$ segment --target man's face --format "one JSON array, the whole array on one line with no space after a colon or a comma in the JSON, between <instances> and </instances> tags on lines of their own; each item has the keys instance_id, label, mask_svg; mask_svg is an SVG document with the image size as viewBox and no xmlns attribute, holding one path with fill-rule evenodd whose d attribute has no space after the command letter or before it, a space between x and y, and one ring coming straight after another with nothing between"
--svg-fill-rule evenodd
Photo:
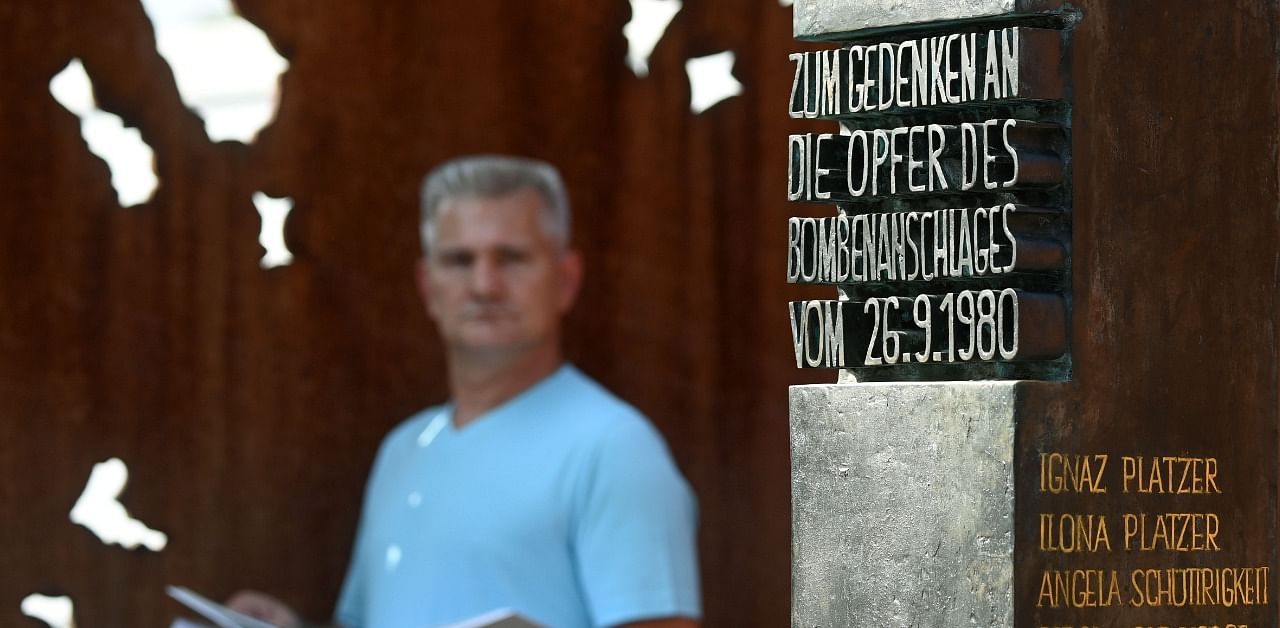
<instances>
[{"instance_id":1,"label":"man's face","mask_svg":"<svg viewBox=\"0 0 1280 628\"><path fill-rule=\"evenodd\" d=\"M418 267L418 285L428 313L435 322L448 349L456 355L500 359L540 348L558 350L560 317L573 305L581 275L580 259L575 252L563 250L543 226L544 199L534 189L526 188L504 197L448 200L435 218L433 245Z\"/></svg>"}]
</instances>

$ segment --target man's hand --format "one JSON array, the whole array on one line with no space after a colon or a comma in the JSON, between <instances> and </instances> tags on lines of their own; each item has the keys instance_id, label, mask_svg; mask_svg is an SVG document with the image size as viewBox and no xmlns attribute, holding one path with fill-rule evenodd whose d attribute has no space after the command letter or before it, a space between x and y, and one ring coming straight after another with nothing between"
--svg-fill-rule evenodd
<instances>
[{"instance_id":1,"label":"man's hand","mask_svg":"<svg viewBox=\"0 0 1280 628\"><path fill-rule=\"evenodd\" d=\"M303 624L298 615L287 605L275 597L256 591L247 590L238 592L232 596L226 603L227 607L233 610L284 628L302 628Z\"/></svg>"}]
</instances>

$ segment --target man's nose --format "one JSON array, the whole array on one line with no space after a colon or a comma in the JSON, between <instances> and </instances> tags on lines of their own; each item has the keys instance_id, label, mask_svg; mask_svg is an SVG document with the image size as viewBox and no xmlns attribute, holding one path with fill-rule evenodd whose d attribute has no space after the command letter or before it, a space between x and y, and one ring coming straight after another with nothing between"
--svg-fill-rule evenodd
<instances>
[{"instance_id":1,"label":"man's nose","mask_svg":"<svg viewBox=\"0 0 1280 628\"><path fill-rule=\"evenodd\" d=\"M496 260L488 256L481 256L476 262L471 275L471 291L479 296L490 297L500 296L504 290L505 284L500 265Z\"/></svg>"}]
</instances>

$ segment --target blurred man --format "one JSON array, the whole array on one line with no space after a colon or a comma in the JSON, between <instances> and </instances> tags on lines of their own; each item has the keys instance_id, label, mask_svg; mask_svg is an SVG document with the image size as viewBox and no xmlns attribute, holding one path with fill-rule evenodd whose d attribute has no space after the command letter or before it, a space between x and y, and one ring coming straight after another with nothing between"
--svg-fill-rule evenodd
<instances>
[{"instance_id":1,"label":"blurred man","mask_svg":"<svg viewBox=\"0 0 1280 628\"><path fill-rule=\"evenodd\" d=\"M602 626L691 627L700 614L695 542L695 502L659 434L643 416L564 361L561 352L561 319L574 303L582 274L581 257L568 247L570 214L561 178L549 164L524 159L485 156L457 159L434 170L424 183L421 230L424 252L416 271L418 290L446 348L451 402L419 413L394 429L383 441L368 482L360 527L334 619L346 627L421 627L452 623L498 608L510 608L540 623L553 627ZM261 593L245 592L233 597L232 607L288 627L302 625L289 607Z\"/></svg>"}]
</instances>

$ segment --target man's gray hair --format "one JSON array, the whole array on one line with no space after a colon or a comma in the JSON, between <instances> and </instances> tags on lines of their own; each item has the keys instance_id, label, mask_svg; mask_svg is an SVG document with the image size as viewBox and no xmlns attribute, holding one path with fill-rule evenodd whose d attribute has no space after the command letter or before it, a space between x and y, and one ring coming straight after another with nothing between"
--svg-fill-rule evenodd
<instances>
[{"instance_id":1,"label":"man's gray hair","mask_svg":"<svg viewBox=\"0 0 1280 628\"><path fill-rule=\"evenodd\" d=\"M571 215L565 187L557 169L549 163L527 158L497 155L475 155L456 158L438 166L425 177L421 190L421 209L420 230L424 253L429 250L434 240L435 221L440 211L447 202L465 199L484 199L501 198L527 188L536 191L544 199L543 222L545 230L562 246L569 242Z\"/></svg>"}]
</instances>

